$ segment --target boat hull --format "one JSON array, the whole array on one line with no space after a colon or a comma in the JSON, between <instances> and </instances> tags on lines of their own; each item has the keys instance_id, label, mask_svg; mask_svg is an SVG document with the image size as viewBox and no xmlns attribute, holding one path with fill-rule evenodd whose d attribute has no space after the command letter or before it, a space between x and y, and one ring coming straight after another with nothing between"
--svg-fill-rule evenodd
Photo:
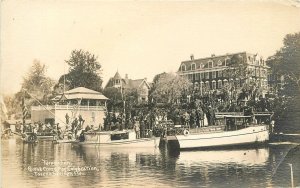
<instances>
[{"instance_id":1,"label":"boat hull","mask_svg":"<svg viewBox=\"0 0 300 188\"><path fill-rule=\"evenodd\" d=\"M73 145L80 146L87 146L108 147L131 148L147 148L151 147L154 148L158 146L159 144L159 138L154 137L150 138L136 138L136 134L135 131L131 130L124 130L122 131L110 131L90 132L84 133L84 140L73 143Z\"/></svg>"},{"instance_id":2,"label":"boat hull","mask_svg":"<svg viewBox=\"0 0 300 188\"><path fill-rule=\"evenodd\" d=\"M154 148L158 147L159 142L159 138L140 138L142 139L128 140L121 140L113 141L105 143L95 142L81 142L79 141L71 143L76 146L93 147L100 147L119 148Z\"/></svg>"},{"instance_id":3,"label":"boat hull","mask_svg":"<svg viewBox=\"0 0 300 188\"><path fill-rule=\"evenodd\" d=\"M177 135L176 138L179 144L180 150L199 148L225 147L231 146L248 145L254 144L257 143L263 143L269 140L269 133L268 126L264 125L262 126L248 127L246 128L234 131L226 131L214 133L200 134Z\"/></svg>"}]
</instances>

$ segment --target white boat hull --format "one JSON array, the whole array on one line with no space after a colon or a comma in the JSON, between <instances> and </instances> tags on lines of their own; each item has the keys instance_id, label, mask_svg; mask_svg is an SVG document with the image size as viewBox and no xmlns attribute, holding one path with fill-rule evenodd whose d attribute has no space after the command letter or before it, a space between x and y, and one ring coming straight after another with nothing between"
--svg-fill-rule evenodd
<instances>
[{"instance_id":1,"label":"white boat hull","mask_svg":"<svg viewBox=\"0 0 300 188\"><path fill-rule=\"evenodd\" d=\"M159 143L159 138L151 137L153 138L138 138L137 140L136 136L135 131L129 130L123 131L114 131L100 132L96 132L86 133L84 136L84 141L81 142L79 141L76 142L75 145L88 146L110 147L131 148L129 147L140 148L147 148L151 147L153 148L158 147ZM127 138L120 138L116 140L112 139L113 134L114 135L122 135L120 134L125 134Z\"/></svg>"},{"instance_id":2,"label":"white boat hull","mask_svg":"<svg viewBox=\"0 0 300 188\"><path fill-rule=\"evenodd\" d=\"M119 148L154 148L158 147L159 143L159 138L140 138L142 139L128 140L122 140L112 141L107 143L91 142L80 142L78 141L72 144L74 144L80 146L95 146L100 147Z\"/></svg>"},{"instance_id":3,"label":"white boat hull","mask_svg":"<svg viewBox=\"0 0 300 188\"><path fill-rule=\"evenodd\" d=\"M212 133L200 134L177 135L176 137L179 143L180 149L188 149L199 148L216 147L229 146L240 145L244 145L256 143L261 143L265 142L269 140L269 134L268 127L267 125L263 125L261 126L249 127L242 129L234 131L228 131Z\"/></svg>"}]
</instances>

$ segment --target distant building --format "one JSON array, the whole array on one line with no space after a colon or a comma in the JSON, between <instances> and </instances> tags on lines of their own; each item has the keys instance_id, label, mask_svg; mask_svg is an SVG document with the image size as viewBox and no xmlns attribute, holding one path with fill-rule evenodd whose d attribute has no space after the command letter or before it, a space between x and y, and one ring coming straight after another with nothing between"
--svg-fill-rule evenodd
<instances>
[{"instance_id":1,"label":"distant building","mask_svg":"<svg viewBox=\"0 0 300 188\"><path fill-rule=\"evenodd\" d=\"M253 79L265 92L268 90L268 82L267 77L269 68L266 64L264 59L260 56L256 54L252 54L245 52L240 53L228 54L217 56L213 55L210 57L195 59L192 54L190 60L185 61L181 62L180 66L178 70L178 74L187 78L195 85L199 85L200 88L205 87L211 90L217 90L222 88L226 84L234 80L230 80L229 76L225 74L225 71L232 66L231 60L233 56L238 56L247 66L247 70L249 73L247 78L242 80L237 79L236 81L239 88L246 82L246 83Z\"/></svg>"},{"instance_id":2,"label":"distant building","mask_svg":"<svg viewBox=\"0 0 300 188\"><path fill-rule=\"evenodd\" d=\"M130 90L132 89L137 91L138 95L138 102L147 102L148 100L148 95L150 87L149 83L148 83L146 78L141 79L137 79L133 80L134 79L129 79L127 74L126 73L125 78L122 78L119 73L118 70L113 77L111 77L105 87L105 88L109 88L112 87L120 89L121 94L122 93L127 91L125 90Z\"/></svg>"},{"instance_id":3,"label":"distant building","mask_svg":"<svg viewBox=\"0 0 300 188\"><path fill-rule=\"evenodd\" d=\"M78 87L65 92L65 93L58 95L53 99L52 99L55 104L56 105L34 106L31 107L31 121L33 122L52 123L50 124L58 123L63 126L65 126L67 122L66 117L67 115L69 118L69 124L71 124L74 120L80 116L85 120L84 126L88 125L92 125L97 126L101 123L103 125L106 109L106 101L109 99L99 92L82 87Z\"/></svg>"},{"instance_id":4,"label":"distant building","mask_svg":"<svg viewBox=\"0 0 300 188\"><path fill-rule=\"evenodd\" d=\"M268 81L270 92L274 94L278 94L283 90L285 83L285 79L283 75L269 74L268 77Z\"/></svg>"}]
</instances>

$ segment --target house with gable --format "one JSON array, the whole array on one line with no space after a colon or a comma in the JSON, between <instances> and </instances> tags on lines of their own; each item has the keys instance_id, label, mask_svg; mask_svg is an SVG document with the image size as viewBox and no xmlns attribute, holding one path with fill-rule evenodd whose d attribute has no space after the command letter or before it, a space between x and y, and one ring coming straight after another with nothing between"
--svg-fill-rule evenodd
<instances>
[{"instance_id":1,"label":"house with gable","mask_svg":"<svg viewBox=\"0 0 300 188\"><path fill-rule=\"evenodd\" d=\"M117 71L114 76L110 78L105 87L106 88L115 87L113 88L118 88L122 94L127 91L132 90L133 90L137 91L138 97L138 102L140 103L147 102L148 100L148 95L150 87L149 83L148 83L146 78L140 79L130 79L128 78L128 74L125 75L125 78L122 78L118 71Z\"/></svg>"}]
</instances>

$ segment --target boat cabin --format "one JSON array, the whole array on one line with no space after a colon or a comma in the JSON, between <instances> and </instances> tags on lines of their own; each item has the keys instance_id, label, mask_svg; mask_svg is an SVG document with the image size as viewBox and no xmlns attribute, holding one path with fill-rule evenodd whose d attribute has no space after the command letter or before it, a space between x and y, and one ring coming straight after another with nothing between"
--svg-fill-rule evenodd
<instances>
[{"instance_id":1,"label":"boat cabin","mask_svg":"<svg viewBox=\"0 0 300 188\"><path fill-rule=\"evenodd\" d=\"M234 115L228 115L224 116L225 125L225 129L226 131L237 130L245 128L250 125L249 124L251 119L251 116Z\"/></svg>"},{"instance_id":2,"label":"boat cabin","mask_svg":"<svg viewBox=\"0 0 300 188\"><path fill-rule=\"evenodd\" d=\"M89 132L85 132L84 135L84 139L80 141L83 141L87 143L111 143L115 141L136 140L136 135L135 131L131 130L126 130L122 131L107 131L93 132L95 131Z\"/></svg>"}]
</instances>

